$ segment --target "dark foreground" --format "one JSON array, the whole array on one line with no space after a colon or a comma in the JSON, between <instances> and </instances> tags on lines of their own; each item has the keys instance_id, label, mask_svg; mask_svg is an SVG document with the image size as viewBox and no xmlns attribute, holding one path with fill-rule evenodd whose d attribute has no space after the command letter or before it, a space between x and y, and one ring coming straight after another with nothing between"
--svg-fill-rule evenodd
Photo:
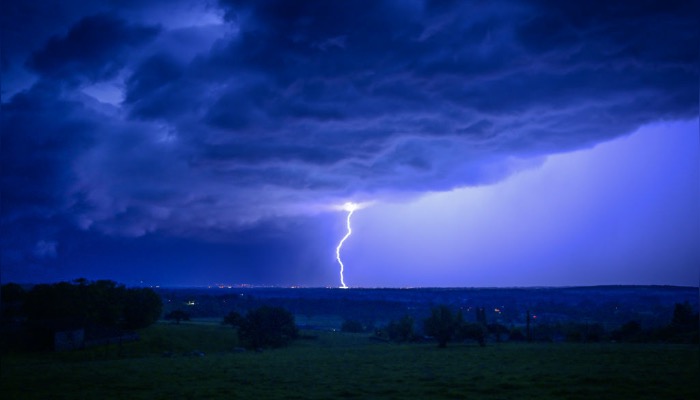
<instances>
[{"instance_id":1,"label":"dark foreground","mask_svg":"<svg viewBox=\"0 0 700 400\"><path fill-rule=\"evenodd\" d=\"M312 332L317 336L299 340L287 348L258 352L237 352L235 335L231 329L214 323L184 323L180 325L157 324L143 331L140 342L62 353L4 355L1 362L0 392L3 399L118 399L283 398L287 399L378 398L563 399L684 399L699 398L700 354L697 345L596 343L580 344L562 343L496 343L483 347L473 344L451 344L445 349L439 349L433 344L391 344L371 341L366 335L334 332Z\"/></svg>"}]
</instances>

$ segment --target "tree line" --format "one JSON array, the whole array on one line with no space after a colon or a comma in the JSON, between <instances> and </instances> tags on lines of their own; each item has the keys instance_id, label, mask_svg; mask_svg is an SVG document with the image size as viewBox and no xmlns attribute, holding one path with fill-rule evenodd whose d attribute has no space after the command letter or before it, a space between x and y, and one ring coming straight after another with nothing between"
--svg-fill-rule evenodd
<instances>
[{"instance_id":1,"label":"tree line","mask_svg":"<svg viewBox=\"0 0 700 400\"><path fill-rule=\"evenodd\" d=\"M526 314L526 324L525 328L515 327L510 328L498 323L487 323L484 308L476 308L476 322L466 322L461 310L454 312L450 307L443 305L431 308L431 315L422 321L422 331L416 325L413 317L408 315L392 321L377 330L356 320L346 320L341 327L342 331L356 333L374 331L374 337L381 340L397 342L411 342L434 340L439 347L446 347L449 342L475 341L483 347L489 339L498 342L503 340L520 341L552 341L556 340L574 342L597 342L602 341L696 343L700 341L699 328L700 318L689 303L676 303L671 321L667 326L652 328L643 328L638 321L631 320L616 329L608 331L600 323L574 322L555 324L532 324L530 310Z\"/></svg>"},{"instance_id":2,"label":"tree line","mask_svg":"<svg viewBox=\"0 0 700 400\"><path fill-rule=\"evenodd\" d=\"M543 341L560 340L585 342L604 341L648 342L653 341L688 343L698 343L698 315L689 303L676 303L670 324L662 327L645 328L637 321L632 320L609 332L600 323L572 322L557 324L533 324L529 309L525 316L526 327L508 327L496 322L488 323L484 307L476 308L475 322L466 321L461 310L455 311L447 305L432 307L429 316L417 324L413 316L407 315L391 321L379 329L365 325L355 320L346 320L340 330L347 332L373 332L373 338L397 342L435 341L439 347L446 347L449 342L475 341L483 346L489 341L514 340L536 340ZM36 285L27 290L16 284L2 285L2 318L4 322L23 321L29 326L33 323L45 321L72 321L83 326L96 325L130 330L144 328L156 321L161 315L163 304L159 295L149 288L129 288L109 280L89 281L85 279L78 279L72 282ZM222 323L233 327L242 345L251 349L285 346L300 336L292 313L281 307L263 305L242 314L233 310L223 317ZM178 322L189 319L190 314L179 309L167 313L164 318Z\"/></svg>"},{"instance_id":3,"label":"tree line","mask_svg":"<svg viewBox=\"0 0 700 400\"><path fill-rule=\"evenodd\" d=\"M89 281L81 278L74 281L35 285L28 290L17 284L11 283L3 285L1 289L2 303L2 317L4 321L23 320L29 323L44 321L71 321L79 325L95 325L127 329L136 329L145 328L159 319L162 311L162 298L150 288L129 288L110 280Z\"/></svg>"}]
</instances>

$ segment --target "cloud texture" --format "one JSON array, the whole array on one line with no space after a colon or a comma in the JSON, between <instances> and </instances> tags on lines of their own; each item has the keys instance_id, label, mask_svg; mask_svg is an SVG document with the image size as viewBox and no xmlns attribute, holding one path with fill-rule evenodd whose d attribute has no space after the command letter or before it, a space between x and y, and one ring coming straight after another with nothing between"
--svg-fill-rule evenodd
<instances>
[{"instance_id":1,"label":"cloud texture","mask_svg":"<svg viewBox=\"0 0 700 400\"><path fill-rule=\"evenodd\" d=\"M57 234L66 227L113 236L141 236L154 233L201 238L230 237L268 219L318 214L346 201L383 201L499 181L514 172L537 164L547 155L589 147L656 121L696 118L698 114L698 60L697 1L603 1L597 2L525 1L222 1L214 3L193 2L61 2L27 1L6 7L3 24L12 42L3 56L2 141L2 220L5 228L26 232L3 240L4 246L47 257L55 255Z\"/></svg>"}]
</instances>

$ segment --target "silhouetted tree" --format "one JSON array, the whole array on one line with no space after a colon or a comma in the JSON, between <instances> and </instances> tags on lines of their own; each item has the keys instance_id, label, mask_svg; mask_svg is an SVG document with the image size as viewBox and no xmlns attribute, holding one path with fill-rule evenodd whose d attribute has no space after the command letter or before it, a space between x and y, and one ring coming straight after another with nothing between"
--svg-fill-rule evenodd
<instances>
[{"instance_id":1,"label":"silhouetted tree","mask_svg":"<svg viewBox=\"0 0 700 400\"><path fill-rule=\"evenodd\" d=\"M24 305L24 309L29 321L56 320L68 320L83 324L94 324L115 327L121 326L130 329L136 329L148 326L159 318L162 308L161 298L152 289L144 288L127 289L123 286L108 280L99 280L95 282L89 282L84 279L78 279L72 283L64 282L36 285L27 293Z\"/></svg>"},{"instance_id":2,"label":"silhouetted tree","mask_svg":"<svg viewBox=\"0 0 700 400\"><path fill-rule=\"evenodd\" d=\"M245 318L239 313L234 311L230 311L224 318L222 323L226 325L230 325L234 328L238 328L242 326L245 322Z\"/></svg>"},{"instance_id":3,"label":"silhouetted tree","mask_svg":"<svg viewBox=\"0 0 700 400\"><path fill-rule=\"evenodd\" d=\"M424 320L424 330L426 334L435 338L438 342L438 347L444 348L455 333L457 326L457 320L448 307L443 305L443 306L436 307L431 310L431 316Z\"/></svg>"},{"instance_id":4,"label":"silhouetted tree","mask_svg":"<svg viewBox=\"0 0 700 400\"><path fill-rule=\"evenodd\" d=\"M15 283L8 283L0 286L0 293L1 315L3 319L12 319L21 316L21 309L26 297L26 291L19 285Z\"/></svg>"},{"instance_id":5,"label":"silhouetted tree","mask_svg":"<svg viewBox=\"0 0 700 400\"><path fill-rule=\"evenodd\" d=\"M486 315L485 308L483 307L480 307L476 308L476 322L485 326L487 325Z\"/></svg>"},{"instance_id":6,"label":"silhouetted tree","mask_svg":"<svg viewBox=\"0 0 700 400\"><path fill-rule=\"evenodd\" d=\"M697 328L698 322L698 318L697 314L694 314L692 307L688 301L681 303L676 303L674 309L671 325L681 331L691 330Z\"/></svg>"},{"instance_id":7,"label":"silhouetted tree","mask_svg":"<svg viewBox=\"0 0 700 400\"><path fill-rule=\"evenodd\" d=\"M76 289L80 298L80 303L84 305L85 309L86 319L91 322L106 326L116 326L121 322L129 329L134 329L131 325L131 316L127 317L125 313L127 304L127 301L131 302L128 292L124 285L120 285L113 281L109 280L98 280L91 283L81 279L75 281L78 285L73 285ZM139 310L129 310L130 313L138 314ZM139 308L138 303L130 307L133 308ZM154 320L140 327L144 327L155 321ZM154 294L160 304L160 297ZM144 304L144 312L148 309Z\"/></svg>"},{"instance_id":8,"label":"silhouetted tree","mask_svg":"<svg viewBox=\"0 0 700 400\"><path fill-rule=\"evenodd\" d=\"M291 341L298 337L298 330L295 324L293 315L288 311L279 307L263 306L257 309L249 311L239 329L239 336L242 341L248 348L279 347L286 345Z\"/></svg>"},{"instance_id":9,"label":"silhouetted tree","mask_svg":"<svg viewBox=\"0 0 700 400\"><path fill-rule=\"evenodd\" d=\"M697 343L700 341L699 326L699 317L698 313L694 313L691 305L687 301L683 303L676 303L674 309L673 317L671 322L666 328L662 329L658 335L662 340L683 343Z\"/></svg>"},{"instance_id":10,"label":"silhouetted tree","mask_svg":"<svg viewBox=\"0 0 700 400\"><path fill-rule=\"evenodd\" d=\"M190 317L188 313L182 310L177 309L179 310L176 310L172 311L164 316L164 319L169 320L173 320L178 324L182 321L189 321Z\"/></svg>"},{"instance_id":11,"label":"silhouetted tree","mask_svg":"<svg viewBox=\"0 0 700 400\"><path fill-rule=\"evenodd\" d=\"M387 325L386 330L388 336L390 340L397 342L406 342L414 340L414 321L412 317L407 315L396 321L392 321Z\"/></svg>"},{"instance_id":12,"label":"silhouetted tree","mask_svg":"<svg viewBox=\"0 0 700 400\"><path fill-rule=\"evenodd\" d=\"M158 320L162 312L162 302L161 297L150 288L132 288L125 291L124 308L124 327L128 329L139 329L144 328L152 324Z\"/></svg>"},{"instance_id":13,"label":"silhouetted tree","mask_svg":"<svg viewBox=\"0 0 700 400\"><path fill-rule=\"evenodd\" d=\"M26 296L26 292L19 284L13 283L8 283L1 286L0 291L0 296L2 303L19 303L23 302Z\"/></svg>"},{"instance_id":14,"label":"silhouetted tree","mask_svg":"<svg viewBox=\"0 0 700 400\"><path fill-rule=\"evenodd\" d=\"M39 284L34 286L27 294L24 306L24 310L29 320L65 319L82 320L88 319L86 313L87 301L86 296L81 296L77 287L66 282L60 282L53 284Z\"/></svg>"}]
</instances>

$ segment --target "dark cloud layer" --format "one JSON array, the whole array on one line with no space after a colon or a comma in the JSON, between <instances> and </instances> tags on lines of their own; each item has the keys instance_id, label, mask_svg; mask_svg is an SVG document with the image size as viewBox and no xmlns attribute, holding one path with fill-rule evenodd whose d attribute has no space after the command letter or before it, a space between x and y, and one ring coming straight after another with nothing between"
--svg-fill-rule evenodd
<instances>
[{"instance_id":1,"label":"dark cloud layer","mask_svg":"<svg viewBox=\"0 0 700 400\"><path fill-rule=\"evenodd\" d=\"M42 50L34 53L27 63L29 67L43 76L70 82L77 79L92 81L98 81L114 77L122 68L132 49L152 39L157 34L158 29L154 27L130 26L124 21L109 15L100 14L86 17L72 27L65 37L52 37Z\"/></svg>"},{"instance_id":2,"label":"dark cloud layer","mask_svg":"<svg viewBox=\"0 0 700 400\"><path fill-rule=\"evenodd\" d=\"M620 1L580 2L542 1L249 1L223 0L219 3L110 2L27 2L10 6L2 24L12 42L3 56L3 84L18 89L2 98L2 220L6 230L30 232L2 240L13 260L51 258L62 251L58 233L68 228L102 235L135 237L159 233L206 240L229 237L269 218L314 215L348 200L368 201L409 197L426 192L494 182L538 163L546 155L592 146L656 121L698 117L698 60L697 1Z\"/></svg>"}]
</instances>

